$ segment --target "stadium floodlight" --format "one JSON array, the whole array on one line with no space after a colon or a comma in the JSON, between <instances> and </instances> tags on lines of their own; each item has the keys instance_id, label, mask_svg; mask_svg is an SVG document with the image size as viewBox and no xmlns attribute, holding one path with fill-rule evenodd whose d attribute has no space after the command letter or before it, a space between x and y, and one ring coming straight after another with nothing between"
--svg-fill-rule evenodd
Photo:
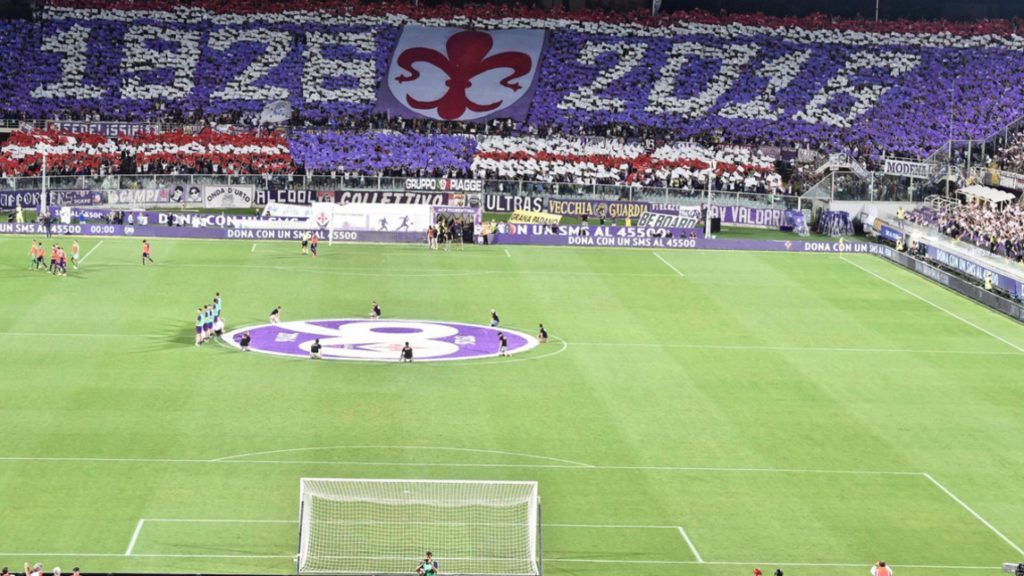
<instances>
[{"instance_id":1,"label":"stadium floodlight","mask_svg":"<svg viewBox=\"0 0 1024 576\"><path fill-rule=\"evenodd\" d=\"M541 572L540 504L537 482L505 481L459 481L302 478L300 482L300 529L297 568L299 574L400 574L407 576L414 572L425 551L432 551L441 573L498 576L539 576Z\"/></svg>"}]
</instances>

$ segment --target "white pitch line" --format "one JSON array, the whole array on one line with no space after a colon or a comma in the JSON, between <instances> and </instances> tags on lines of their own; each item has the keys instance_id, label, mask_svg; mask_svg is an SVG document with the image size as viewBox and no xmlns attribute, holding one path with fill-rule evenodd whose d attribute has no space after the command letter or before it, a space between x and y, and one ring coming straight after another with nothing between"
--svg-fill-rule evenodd
<instances>
[{"instance_id":1,"label":"white pitch line","mask_svg":"<svg viewBox=\"0 0 1024 576\"><path fill-rule=\"evenodd\" d=\"M850 563L781 562L777 561L710 561L698 562L694 560L626 560L570 558L552 558L544 557L543 562L550 562L640 565L695 565L700 564L718 566L745 566L768 565L812 567L862 567L870 565L870 561ZM207 559L244 559L267 560L294 559L294 555L248 555L226 554L133 554L132 558L184 558ZM13 557L75 557L98 558L123 557L123 554L113 553L22 552L0 552L0 556ZM978 566L964 565L960 566L938 565L912 565L900 564L900 569L959 570L975 570L1000 571L1000 566Z\"/></svg>"},{"instance_id":2,"label":"white pitch line","mask_svg":"<svg viewBox=\"0 0 1024 576\"><path fill-rule=\"evenodd\" d=\"M901 286L858 264L840 256L840 259L855 267L856 267L882 281L925 303L982 332L1004 343L1020 352L1024 352L1024 349L980 326L933 302Z\"/></svg>"},{"instance_id":3,"label":"white pitch line","mask_svg":"<svg viewBox=\"0 0 1024 576\"><path fill-rule=\"evenodd\" d=\"M586 463L565 459L525 453L496 450L453 447L426 446L386 445L337 445L333 446L323 446L269 450L224 456L214 459L219 461L275 454L332 450L415 450L419 451L428 450L476 453L532 458L585 467L592 466Z\"/></svg>"},{"instance_id":4,"label":"white pitch line","mask_svg":"<svg viewBox=\"0 0 1024 576\"><path fill-rule=\"evenodd\" d=\"M700 564L718 566L750 566L765 565L815 567L863 567L873 564L868 561L856 563L824 563L802 562L756 561L705 561L701 562L688 560L647 560L560 558L554 558L544 557L543 562L592 563L607 564L642 565L696 565ZM963 570L982 570L997 571L1002 568L996 566L959 566L937 565L911 565L899 564L900 569Z\"/></svg>"},{"instance_id":5,"label":"white pitch line","mask_svg":"<svg viewBox=\"0 0 1024 576\"><path fill-rule=\"evenodd\" d=\"M201 519L179 518L149 518L148 522L183 523L251 523L255 524L264 523L284 523L297 524L298 520L257 519Z\"/></svg>"},{"instance_id":6,"label":"white pitch line","mask_svg":"<svg viewBox=\"0 0 1024 576\"><path fill-rule=\"evenodd\" d=\"M98 248L103 242L103 240L101 240L89 251L82 257L80 261L82 262Z\"/></svg>"},{"instance_id":7,"label":"white pitch line","mask_svg":"<svg viewBox=\"0 0 1024 576\"><path fill-rule=\"evenodd\" d=\"M1020 353L1008 351L985 351L890 348L857 348L835 347L747 345L676 343L612 342L573 342L573 346L589 346L657 348L674 348L767 351L827 352L914 354L927 354L977 356L1021 356ZM22 332L0 332L0 337L80 337L141 338L165 338L167 335L153 334L78 333ZM560 339L563 344L562 349L541 356L501 360L486 363L478 362L473 365L494 364L505 364L512 362L526 360L536 360L564 351L567 343Z\"/></svg>"},{"instance_id":8,"label":"white pitch line","mask_svg":"<svg viewBox=\"0 0 1024 576\"><path fill-rule=\"evenodd\" d=\"M145 458L81 457L32 457L0 456L0 461L114 463L132 463L175 464L182 463L231 465L254 464L287 465L374 466L409 467L462 468L501 468L578 470L693 472L786 473L807 474L876 475L886 476L922 476L922 472L904 471L861 470L795 469L724 467L646 466L616 465L590 465L586 466L563 464L535 464L410 462L287 460L245 460Z\"/></svg>"},{"instance_id":9,"label":"white pitch line","mask_svg":"<svg viewBox=\"0 0 1024 576\"><path fill-rule=\"evenodd\" d=\"M252 245L251 252L254 252L256 247L256 243L255 243Z\"/></svg>"},{"instance_id":10,"label":"white pitch line","mask_svg":"<svg viewBox=\"0 0 1024 576\"><path fill-rule=\"evenodd\" d=\"M923 473L924 476L981 522L1005 542L1011 546L1019 555L1024 556L1024 551L1016 544L964 502L936 480L928 473Z\"/></svg>"},{"instance_id":11,"label":"white pitch line","mask_svg":"<svg viewBox=\"0 0 1024 576\"><path fill-rule=\"evenodd\" d=\"M33 332L0 332L0 337L6 336L15 337L84 337L93 338L100 337L123 338L165 338L167 335L147 334L125 334L103 333L55 333Z\"/></svg>"},{"instance_id":12,"label":"white pitch line","mask_svg":"<svg viewBox=\"0 0 1024 576\"><path fill-rule=\"evenodd\" d=\"M127 556L131 555L134 547L136 543L141 530L146 519L140 519L137 525L132 537L129 545L124 555Z\"/></svg>"},{"instance_id":13,"label":"white pitch line","mask_svg":"<svg viewBox=\"0 0 1024 576\"><path fill-rule=\"evenodd\" d=\"M573 346L605 346L610 347L675 348L737 350L770 351L827 352L884 353L907 353L955 355L1004 356L1022 356L1016 352L948 350L890 348L858 348L836 347L754 345L703 344L687 343L653 343L631 342L572 342Z\"/></svg>"},{"instance_id":14,"label":"white pitch line","mask_svg":"<svg viewBox=\"0 0 1024 576\"><path fill-rule=\"evenodd\" d=\"M543 527L558 527L581 528L596 528L619 529L672 529L677 528L677 526L665 525L640 525L618 524L575 524L571 523L567 524L560 524L544 523Z\"/></svg>"},{"instance_id":15,"label":"white pitch line","mask_svg":"<svg viewBox=\"0 0 1024 576\"><path fill-rule=\"evenodd\" d=\"M664 263L681 277L685 277L685 275L674 266L666 260L656 252L653 252L654 256L660 260Z\"/></svg>"},{"instance_id":16,"label":"white pitch line","mask_svg":"<svg viewBox=\"0 0 1024 576\"><path fill-rule=\"evenodd\" d=\"M682 526L677 526L679 532L689 547L692 552L699 563L704 563L704 561L697 550L692 542L684 530Z\"/></svg>"},{"instance_id":17,"label":"white pitch line","mask_svg":"<svg viewBox=\"0 0 1024 576\"><path fill-rule=\"evenodd\" d=\"M223 554L152 554L146 553L140 554L131 554L132 558L184 558L217 559L294 559L294 555L245 555ZM49 553L43 552L15 553L0 552L0 556L27 557L45 557L49 556L58 557L93 557L97 558L116 557L123 557L125 554L113 553Z\"/></svg>"},{"instance_id":18,"label":"white pitch line","mask_svg":"<svg viewBox=\"0 0 1024 576\"><path fill-rule=\"evenodd\" d=\"M504 251L507 257L511 258L511 255L508 249L506 248Z\"/></svg>"},{"instance_id":19,"label":"white pitch line","mask_svg":"<svg viewBox=\"0 0 1024 576\"><path fill-rule=\"evenodd\" d=\"M260 524L297 524L300 520L264 519L203 519L181 518L148 518L147 522L184 523L219 523ZM545 523L543 527L576 528L612 529L677 529L678 526L667 525L627 524L590 524L568 523ZM463 523L463 525L494 525L485 523ZM352 523L340 522L342 524L350 524Z\"/></svg>"}]
</instances>

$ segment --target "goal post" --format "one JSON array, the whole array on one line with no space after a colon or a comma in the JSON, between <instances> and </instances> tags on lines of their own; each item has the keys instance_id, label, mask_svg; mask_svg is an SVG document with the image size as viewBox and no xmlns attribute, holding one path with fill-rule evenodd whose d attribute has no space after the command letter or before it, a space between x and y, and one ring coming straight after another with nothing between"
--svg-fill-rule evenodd
<instances>
[{"instance_id":1,"label":"goal post","mask_svg":"<svg viewBox=\"0 0 1024 576\"><path fill-rule=\"evenodd\" d=\"M409 575L415 572L426 551L431 551L441 574L504 576L539 576L541 571L540 504L537 482L504 481L393 480L302 478L300 482L300 523L297 568L299 574L322 574Z\"/></svg>"}]
</instances>

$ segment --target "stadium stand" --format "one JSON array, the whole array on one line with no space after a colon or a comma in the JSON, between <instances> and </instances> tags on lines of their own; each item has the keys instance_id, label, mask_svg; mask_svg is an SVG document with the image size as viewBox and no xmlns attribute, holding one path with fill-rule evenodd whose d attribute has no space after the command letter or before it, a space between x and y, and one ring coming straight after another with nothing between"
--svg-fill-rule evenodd
<instances>
[{"instance_id":1,"label":"stadium stand","mask_svg":"<svg viewBox=\"0 0 1024 576\"><path fill-rule=\"evenodd\" d=\"M933 205L927 204L919 207L907 214L907 219L914 224L936 231L949 238L973 244L986 250L991 254L1001 255L1017 262L1024 260L1024 206L1018 203L1009 203L1004 206L997 206L990 203L980 202L956 203L947 201Z\"/></svg>"},{"instance_id":2,"label":"stadium stand","mask_svg":"<svg viewBox=\"0 0 1024 576\"><path fill-rule=\"evenodd\" d=\"M39 175L44 150L53 174L102 176L109 173L180 174L291 174L472 177L501 180L703 188L741 192L786 192L815 181L813 173L776 174L776 159L843 151L874 170L886 156L925 157L950 139L980 138L1024 114L1024 43L1016 21L944 22L843 20L820 16L793 18L684 12L667 15L542 11L520 6L484 5L424 7L403 3L224 1L201 2L60 0L48 3L31 21L0 22L0 63L9 71L0 78L0 116L41 125L51 118L66 129L15 132L0 153L0 171L5 176ZM468 116L404 119L382 104L382 91L406 29L417 26L545 31L544 48L522 112L474 122ZM165 123L153 132L98 136L73 125L92 122ZM849 177L835 192L836 198L864 195L869 183ZM871 182L878 199L902 199L888 182ZM1021 146L1017 141L1004 149L1001 162L1018 166ZM283 105L282 117L267 117L268 101Z\"/></svg>"},{"instance_id":3,"label":"stadium stand","mask_svg":"<svg viewBox=\"0 0 1024 576\"><path fill-rule=\"evenodd\" d=\"M295 167L288 151L288 144L280 134L272 133L262 135L253 133L225 134L206 129L196 134L173 132L154 134L122 135L114 139L101 134L77 133L53 130L15 131L0 150L0 170L5 176L38 175L42 172L42 151L47 153L48 170L54 175L100 175L117 173L164 174L227 174L278 173L294 171Z\"/></svg>"},{"instance_id":4,"label":"stadium stand","mask_svg":"<svg viewBox=\"0 0 1024 576\"><path fill-rule=\"evenodd\" d=\"M697 12L658 16L543 13L529 9L482 5L461 9L346 3L198 2L186 6L167 2L70 2L53 2L32 22L3 23L0 44L9 71L0 87L3 115L8 118L46 118L193 123L210 122L252 126L267 100L284 99L294 107L293 124L325 126L348 122L370 123L377 98L375 94L404 25L457 26L485 29L536 29L550 31L526 119L515 124L516 131L547 130L570 134L701 140L710 135L726 143L804 145L825 151L840 149L925 156L950 137L962 139L990 134L1024 112L1022 40L1013 21L975 23L842 21L821 17L799 19ZM991 70L1001 71L992 83Z\"/></svg>"}]
</instances>

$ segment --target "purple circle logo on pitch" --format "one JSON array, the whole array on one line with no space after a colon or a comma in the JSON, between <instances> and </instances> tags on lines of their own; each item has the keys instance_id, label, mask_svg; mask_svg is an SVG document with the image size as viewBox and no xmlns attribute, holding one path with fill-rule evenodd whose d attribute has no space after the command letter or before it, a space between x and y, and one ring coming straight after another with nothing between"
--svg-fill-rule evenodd
<instances>
[{"instance_id":1,"label":"purple circle logo on pitch","mask_svg":"<svg viewBox=\"0 0 1024 576\"><path fill-rule=\"evenodd\" d=\"M529 335L506 329L457 323L420 320L388 320L336 319L326 320L293 321L261 325L234 330L224 335L224 341L238 348L243 332L249 332L251 351L287 356L308 357L310 348L315 339L320 339L322 358L329 359L367 361L398 361L400 352L407 341L413 349L414 361L458 360L497 356L499 352L499 332L504 333L508 343L508 352L513 354L526 351L538 345L538 341Z\"/></svg>"}]
</instances>

